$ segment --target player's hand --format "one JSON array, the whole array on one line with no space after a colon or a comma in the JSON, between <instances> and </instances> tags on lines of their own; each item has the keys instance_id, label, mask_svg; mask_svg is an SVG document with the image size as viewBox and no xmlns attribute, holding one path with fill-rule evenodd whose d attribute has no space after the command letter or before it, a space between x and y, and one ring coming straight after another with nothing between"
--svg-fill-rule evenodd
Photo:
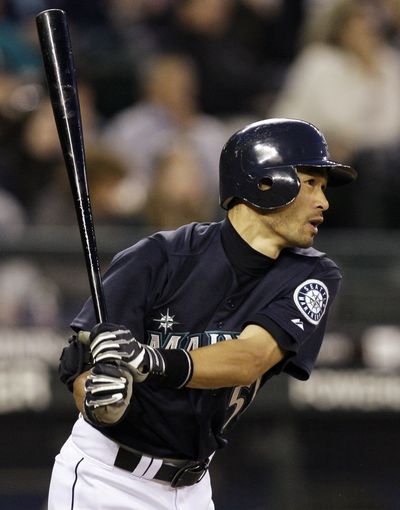
<instances>
[{"instance_id":1,"label":"player's hand","mask_svg":"<svg viewBox=\"0 0 400 510\"><path fill-rule=\"evenodd\" d=\"M143 382L150 375L163 375L165 370L165 365L163 357L157 350L139 343L132 335L131 331L122 326L113 324L102 323L95 326L90 333L90 347L94 363L112 363L119 365L126 366L131 373L135 382Z\"/></svg>"},{"instance_id":2,"label":"player's hand","mask_svg":"<svg viewBox=\"0 0 400 510\"><path fill-rule=\"evenodd\" d=\"M114 425L122 419L129 406L130 400L132 395L133 379L129 371L125 367L102 363L97 363L91 370L85 382L84 414L89 421L96 425Z\"/></svg>"}]
</instances>

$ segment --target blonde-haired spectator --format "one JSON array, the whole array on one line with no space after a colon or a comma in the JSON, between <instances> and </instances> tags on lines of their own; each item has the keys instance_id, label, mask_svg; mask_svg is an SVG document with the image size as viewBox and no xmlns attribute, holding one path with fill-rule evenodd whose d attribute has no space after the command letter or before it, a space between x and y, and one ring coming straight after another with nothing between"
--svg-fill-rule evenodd
<instances>
[{"instance_id":1,"label":"blonde-haired spectator","mask_svg":"<svg viewBox=\"0 0 400 510\"><path fill-rule=\"evenodd\" d=\"M386 42L378 19L375 3L357 0L339 0L315 9L315 16L306 29L304 47L288 72L285 84L268 113L273 116L284 116L305 119L319 126L326 135L334 157L350 160L357 151L396 144L400 139L400 54Z\"/></svg>"},{"instance_id":2,"label":"blonde-haired spectator","mask_svg":"<svg viewBox=\"0 0 400 510\"><path fill-rule=\"evenodd\" d=\"M386 40L379 2L359 0L341 0L321 4L304 33L304 46L287 73L284 86L267 112L268 116L280 116L304 119L318 125L326 135L332 157L340 159L357 167L360 175L357 190L349 190L349 196L341 195L341 202L334 201L337 207L334 226L350 226L385 228L398 228L398 197L392 193L398 186L398 167L400 163L400 52Z\"/></svg>"}]
</instances>

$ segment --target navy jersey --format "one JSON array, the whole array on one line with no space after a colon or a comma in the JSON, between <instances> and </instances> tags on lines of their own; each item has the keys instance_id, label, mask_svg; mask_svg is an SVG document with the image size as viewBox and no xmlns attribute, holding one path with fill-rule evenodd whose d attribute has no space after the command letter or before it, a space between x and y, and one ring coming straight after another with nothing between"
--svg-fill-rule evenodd
<instances>
[{"instance_id":1,"label":"navy jersey","mask_svg":"<svg viewBox=\"0 0 400 510\"><path fill-rule=\"evenodd\" d=\"M109 321L129 328L137 340L155 347L193 349L222 341L234 341L247 324L257 324L269 331L288 354L287 358L254 384L245 387L202 390L186 388L178 390L158 387L154 382L135 384L130 408L123 421L112 427L101 428L102 432L118 442L154 456L194 459L204 459L226 443L225 434L252 400L261 386L270 376L283 371L299 379L308 379L321 345L329 308L337 292L341 276L337 266L323 254L314 249L285 249L275 261L259 254L243 241L227 219L216 224L193 223L173 231L156 233L118 254L113 260L104 277L104 285ZM89 330L96 324L92 304L89 299L72 325L73 329Z\"/></svg>"}]
</instances>

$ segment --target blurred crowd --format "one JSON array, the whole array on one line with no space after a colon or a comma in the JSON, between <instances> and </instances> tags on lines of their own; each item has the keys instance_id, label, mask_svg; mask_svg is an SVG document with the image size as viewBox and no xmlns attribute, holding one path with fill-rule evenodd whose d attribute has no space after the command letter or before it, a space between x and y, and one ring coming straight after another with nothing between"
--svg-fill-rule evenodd
<instances>
[{"instance_id":1,"label":"blurred crowd","mask_svg":"<svg viewBox=\"0 0 400 510\"><path fill-rule=\"evenodd\" d=\"M90 189L95 219L98 223L144 225L170 229L184 222L218 219L218 158L225 139L245 123L268 117L283 116L313 121L326 134L332 156L355 165L361 174L358 184L332 198L333 213L326 226L347 227L397 228L400 125L400 4L399 0L189 0L19 0L0 0L0 229L6 233L20 232L24 225L67 224L74 221L74 212L48 97L35 24L35 15L46 8L60 8L67 11L78 79Z\"/></svg>"},{"instance_id":2,"label":"blurred crowd","mask_svg":"<svg viewBox=\"0 0 400 510\"><path fill-rule=\"evenodd\" d=\"M229 136L248 122L270 117L301 118L315 123L326 135L332 156L355 166L360 173L357 184L337 194L330 190L331 210L324 228L399 228L400 151L400 0L90 0L0 0L0 231L3 237L19 235L32 225L66 225L75 223L75 214L45 82L34 16L46 8L65 9L69 22L80 95L90 194L96 224L172 228L191 221L214 221L221 217L218 201L218 162L221 148Z\"/></svg>"}]
</instances>

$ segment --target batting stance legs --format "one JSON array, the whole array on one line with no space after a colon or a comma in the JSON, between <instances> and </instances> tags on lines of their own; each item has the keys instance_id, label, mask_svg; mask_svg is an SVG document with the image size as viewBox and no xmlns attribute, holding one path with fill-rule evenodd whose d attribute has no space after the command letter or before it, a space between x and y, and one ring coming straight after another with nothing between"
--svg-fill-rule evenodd
<instances>
[{"instance_id":1,"label":"batting stance legs","mask_svg":"<svg viewBox=\"0 0 400 510\"><path fill-rule=\"evenodd\" d=\"M54 465L49 491L48 510L210 510L214 510L214 505L211 498L211 487L208 471L200 483L187 487L174 488L168 483L137 476L113 465L118 445L104 436L81 419L75 425L71 435L62 448Z\"/></svg>"}]
</instances>

